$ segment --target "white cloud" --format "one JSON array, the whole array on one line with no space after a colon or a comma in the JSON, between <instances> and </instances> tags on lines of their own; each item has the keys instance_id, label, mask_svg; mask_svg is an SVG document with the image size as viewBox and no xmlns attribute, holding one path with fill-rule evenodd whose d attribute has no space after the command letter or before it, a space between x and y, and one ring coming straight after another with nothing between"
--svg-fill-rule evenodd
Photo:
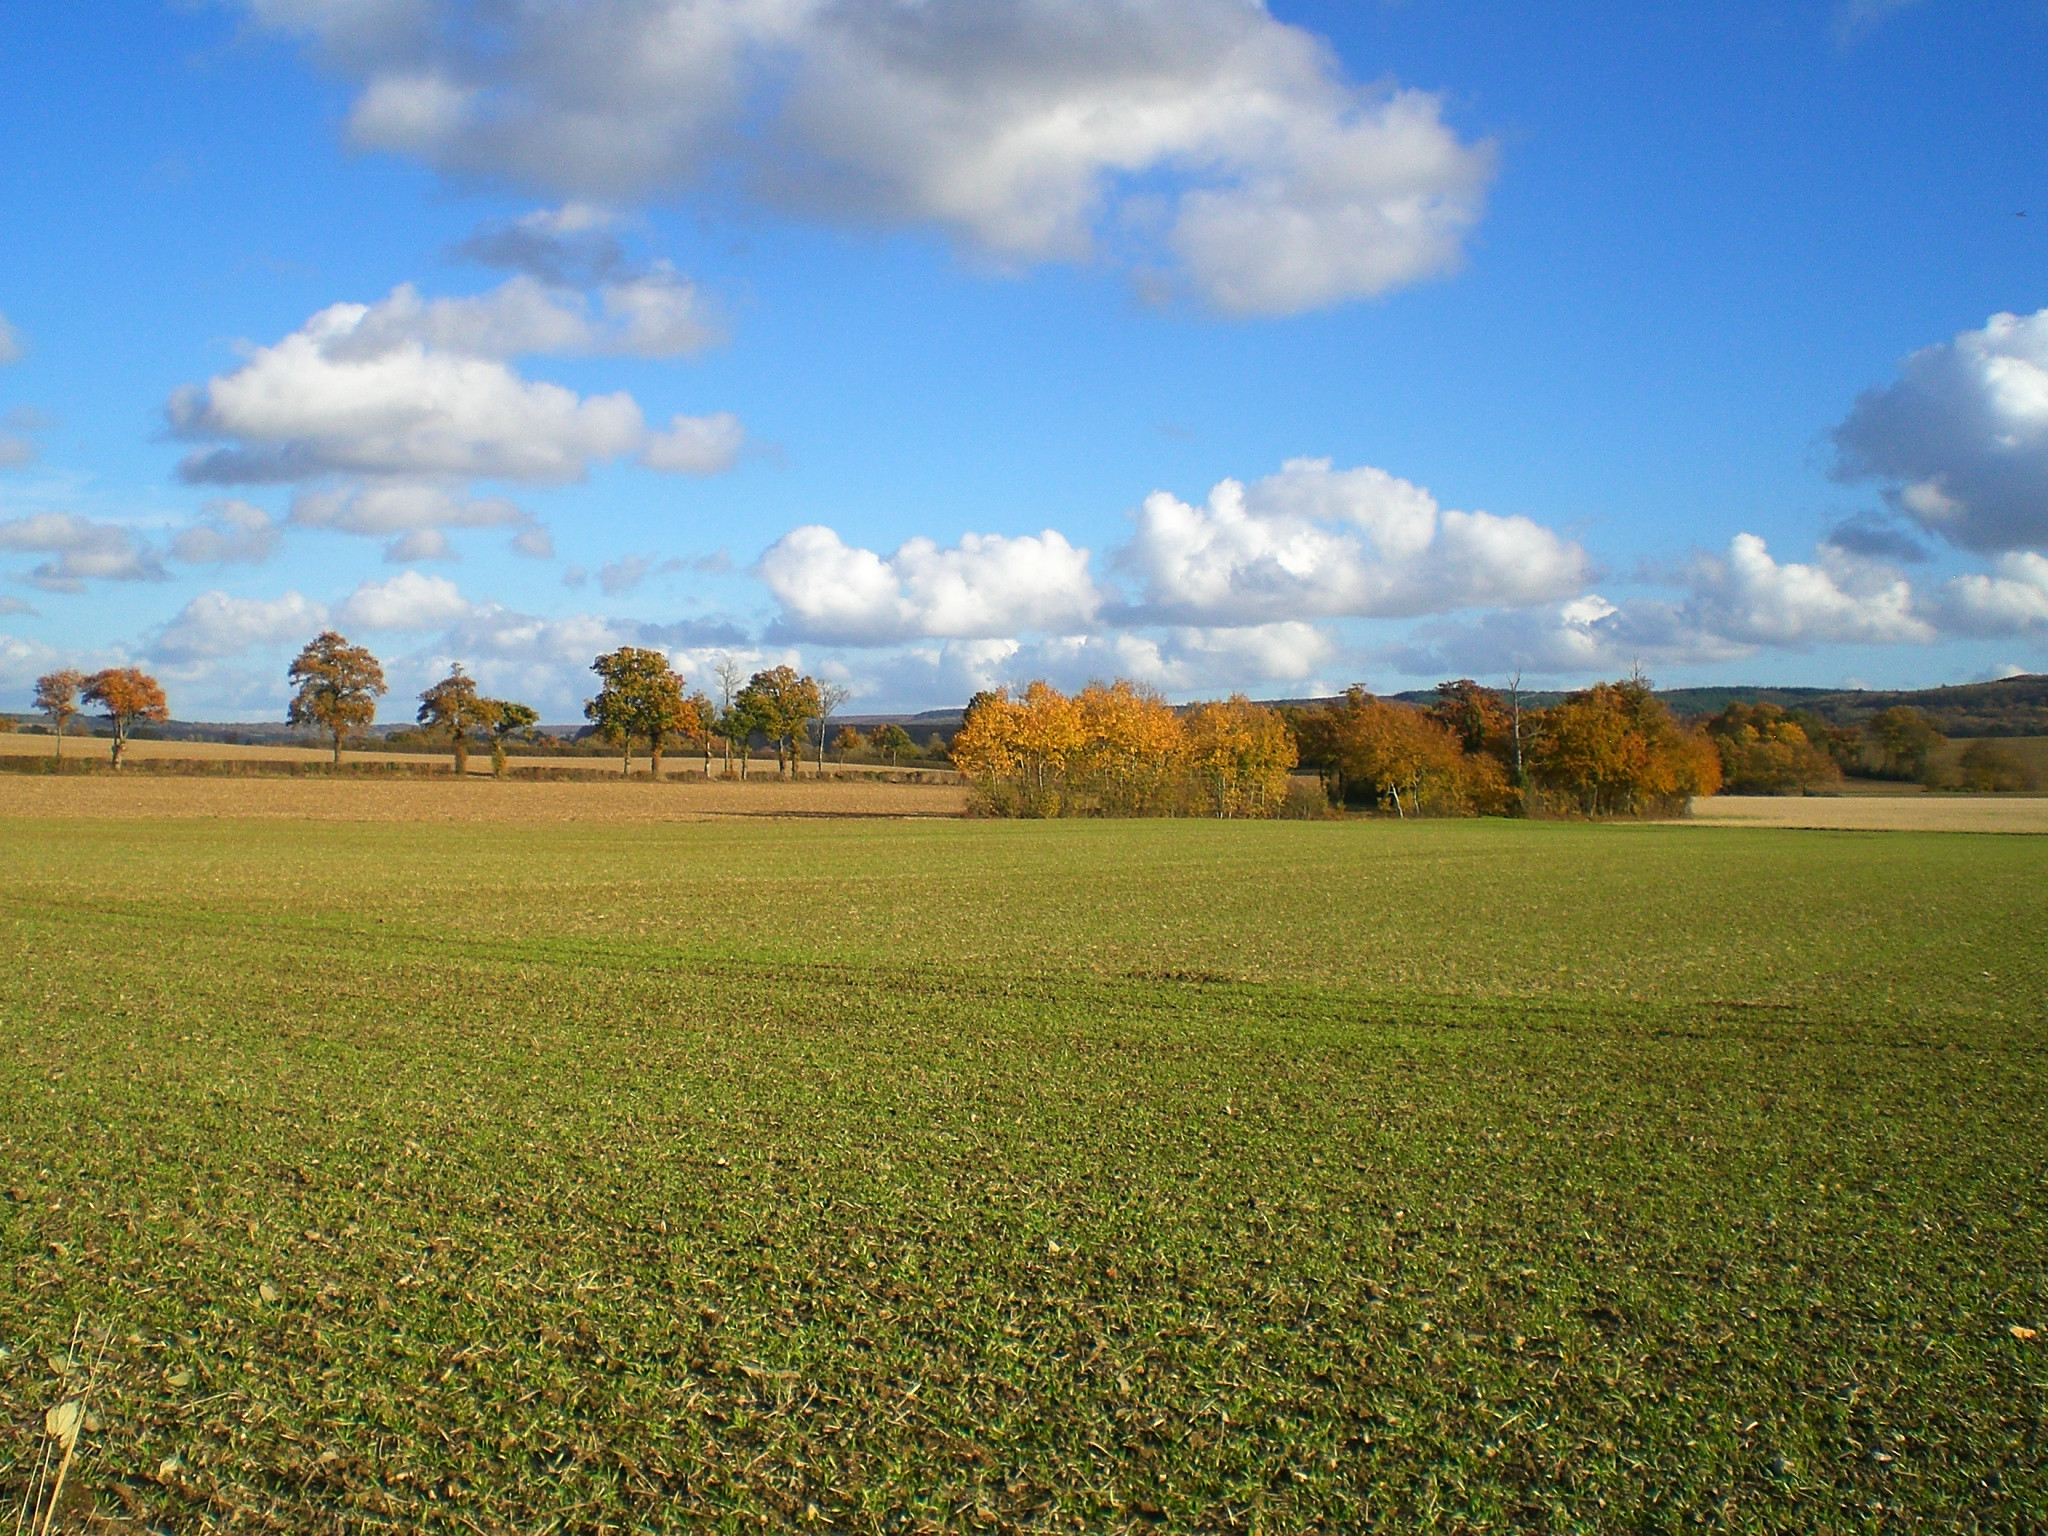
<instances>
[{"instance_id":1,"label":"white cloud","mask_svg":"<svg viewBox=\"0 0 2048 1536\"><path fill-rule=\"evenodd\" d=\"M1333 472L1329 460L1297 459L1247 488L1233 479L1217 483L1203 507L1192 506L1163 491L1149 495L1137 516L1138 532L1117 563L1138 580L1142 592L1138 613L1156 620L1210 624L1252 624L1306 617L1394 617L1497 604L1526 604L1580 592L1589 574L1584 551L1526 518L1440 510L1428 491L1372 467Z\"/></svg>"},{"instance_id":2,"label":"white cloud","mask_svg":"<svg viewBox=\"0 0 2048 1536\"><path fill-rule=\"evenodd\" d=\"M727 412L703 417L675 416L666 431L650 433L641 452L641 461L651 469L664 472L709 475L723 472L735 464L745 441L745 430L737 417Z\"/></svg>"},{"instance_id":3,"label":"white cloud","mask_svg":"<svg viewBox=\"0 0 2048 1536\"><path fill-rule=\"evenodd\" d=\"M1682 610L1687 628L1741 645L1799 648L1816 643L1924 643L1935 638L1934 629L1916 613L1911 585L1888 566L1860 560L1824 545L1817 564L1777 563L1761 538L1744 532L1732 539L1725 557L1702 557L1689 575L1692 595Z\"/></svg>"},{"instance_id":4,"label":"white cloud","mask_svg":"<svg viewBox=\"0 0 2048 1536\"><path fill-rule=\"evenodd\" d=\"M756 569L782 608L778 629L792 636L859 645L883 645L919 637L979 638L1008 636L1023 631L1072 631L1090 627L1103 600L1088 572L1089 553L1050 529L1037 536L964 535L957 545L943 548L928 538L913 538L888 557L846 545L832 529L812 524L790 531L764 553Z\"/></svg>"},{"instance_id":5,"label":"white cloud","mask_svg":"<svg viewBox=\"0 0 2048 1536\"><path fill-rule=\"evenodd\" d=\"M7 318L4 313L0 313L0 367L20 360L24 350L24 344L19 332Z\"/></svg>"},{"instance_id":6,"label":"white cloud","mask_svg":"<svg viewBox=\"0 0 2048 1536\"><path fill-rule=\"evenodd\" d=\"M1638 598L1618 604L1592 592L1557 605L1497 609L1470 621L1427 624L1409 645L1392 653L1406 674L1527 672L1551 675L1616 674L1636 664L1695 664L1739 660L1765 649L1797 650L1832 644L1922 644L1940 637L1906 580L1888 567L1823 544L1815 564L1778 563L1760 537L1738 534L1722 556L1698 556L1677 575L1685 595L1678 600Z\"/></svg>"},{"instance_id":7,"label":"white cloud","mask_svg":"<svg viewBox=\"0 0 2048 1536\"><path fill-rule=\"evenodd\" d=\"M2048 557L2030 551L2006 554L1995 563L1994 574L1973 573L1951 578L1942 588L1935 605L1942 627L1949 632L1975 636L1999 636L2048 628Z\"/></svg>"},{"instance_id":8,"label":"white cloud","mask_svg":"<svg viewBox=\"0 0 2048 1536\"><path fill-rule=\"evenodd\" d=\"M498 497L473 498L445 484L400 480L356 482L337 490L304 491L294 497L289 520L296 526L321 528L370 537L408 535L430 530L531 525L531 516L511 500Z\"/></svg>"},{"instance_id":9,"label":"white cloud","mask_svg":"<svg viewBox=\"0 0 2048 1536\"><path fill-rule=\"evenodd\" d=\"M363 582L339 608L338 617L343 626L377 630L430 630L444 628L461 620L471 612L471 605L462 598L454 583L442 576L432 576L409 570L381 582Z\"/></svg>"},{"instance_id":10,"label":"white cloud","mask_svg":"<svg viewBox=\"0 0 2048 1536\"><path fill-rule=\"evenodd\" d=\"M532 558L545 560L555 558L555 548L551 534L545 527L535 524L524 529L510 541L510 547L516 553Z\"/></svg>"},{"instance_id":11,"label":"white cloud","mask_svg":"<svg viewBox=\"0 0 2048 1536\"><path fill-rule=\"evenodd\" d=\"M525 379L503 359L512 352L596 350L601 339L575 299L521 277L478 299L424 301L407 286L377 305L333 304L273 346L253 348L239 368L173 394L166 409L178 436L221 444L189 454L179 471L190 482L230 484L308 480L331 474L435 480L480 477L557 483L581 478L594 463L635 454L655 469L705 474L731 467L745 435L731 414L675 418L666 430L650 430L635 399L623 392L586 397L553 383ZM606 290L605 348L658 353L676 346L692 320L673 276L655 273Z\"/></svg>"},{"instance_id":12,"label":"white cloud","mask_svg":"<svg viewBox=\"0 0 2048 1536\"><path fill-rule=\"evenodd\" d=\"M1420 91L1355 86L1324 41L1241 0L986 0L974 5L901 5L868 0L611 0L579 7L517 7L475 16L453 2L366 5L360 0L246 0L260 22L318 38L331 60L360 83L349 131L359 145L411 155L454 175L485 175L597 201L667 196L715 180L798 210L852 221L937 224L975 252L1009 262L1086 258L1110 230L1140 264L1171 258L1207 302L1233 313L1288 313L1375 294L1447 269L1480 213L1493 162L1489 147L1466 144L1442 121L1440 98Z\"/></svg>"},{"instance_id":13,"label":"white cloud","mask_svg":"<svg viewBox=\"0 0 2048 1536\"><path fill-rule=\"evenodd\" d=\"M37 447L32 439L0 430L0 468L21 467L34 462L37 456Z\"/></svg>"},{"instance_id":14,"label":"white cloud","mask_svg":"<svg viewBox=\"0 0 2048 1536\"><path fill-rule=\"evenodd\" d=\"M264 563L273 555L282 537L280 527L266 510L237 498L209 503L204 522L177 532L169 547L172 558L190 564Z\"/></svg>"},{"instance_id":15,"label":"white cloud","mask_svg":"<svg viewBox=\"0 0 2048 1536\"><path fill-rule=\"evenodd\" d=\"M474 357L504 359L525 355L621 354L660 358L694 354L721 339L721 331L708 315L694 285L664 262L644 272L598 287L598 315L582 293L520 274L484 295L425 300L412 284L401 284L385 299L367 307L354 324L328 344L329 355L344 362L367 359L412 345Z\"/></svg>"},{"instance_id":16,"label":"white cloud","mask_svg":"<svg viewBox=\"0 0 2048 1536\"><path fill-rule=\"evenodd\" d=\"M1917 6L1922 0L1841 0L1835 11L1833 30L1837 44L1846 47L1881 25L1892 16Z\"/></svg>"},{"instance_id":17,"label":"white cloud","mask_svg":"<svg viewBox=\"0 0 2048 1536\"><path fill-rule=\"evenodd\" d=\"M637 452L648 437L638 405L625 392L586 398L553 383L528 381L498 359L432 350L416 339L399 340L367 355L352 344L370 309L360 304L337 304L273 346L254 349L240 369L174 392L167 409L174 430L187 439L222 439L233 445L193 453L179 471L187 481L220 484L300 480L332 472L376 476L484 477L566 482L584 476L591 462Z\"/></svg>"},{"instance_id":18,"label":"white cloud","mask_svg":"<svg viewBox=\"0 0 2048 1536\"><path fill-rule=\"evenodd\" d=\"M1845 480L1877 480L1896 509L1961 547L1988 552L2048 546L2048 309L2029 316L1995 314L1982 329L1960 333L1952 342L1926 348L1906 358L1896 383L1863 394L1832 436L1838 453L1837 476Z\"/></svg>"},{"instance_id":19,"label":"white cloud","mask_svg":"<svg viewBox=\"0 0 2048 1536\"><path fill-rule=\"evenodd\" d=\"M32 605L21 599L10 595L0 595L0 617L20 615L34 617L39 616L38 611Z\"/></svg>"},{"instance_id":20,"label":"white cloud","mask_svg":"<svg viewBox=\"0 0 2048 1536\"><path fill-rule=\"evenodd\" d=\"M598 572L599 585L606 596L615 596L630 592L639 586L654 565L651 557L635 555L604 564Z\"/></svg>"},{"instance_id":21,"label":"white cloud","mask_svg":"<svg viewBox=\"0 0 2048 1536\"><path fill-rule=\"evenodd\" d=\"M237 598L215 589L195 596L165 627L151 648L154 654L172 662L192 662L239 654L252 646L302 642L313 637L327 622L327 608L292 590L270 600Z\"/></svg>"},{"instance_id":22,"label":"white cloud","mask_svg":"<svg viewBox=\"0 0 2048 1536\"><path fill-rule=\"evenodd\" d=\"M36 586L52 591L79 592L86 580L153 581L166 579L160 555L139 541L131 529L115 524L94 522L70 513L42 513L0 522L0 553L43 553L57 557L34 568L26 578Z\"/></svg>"}]
</instances>

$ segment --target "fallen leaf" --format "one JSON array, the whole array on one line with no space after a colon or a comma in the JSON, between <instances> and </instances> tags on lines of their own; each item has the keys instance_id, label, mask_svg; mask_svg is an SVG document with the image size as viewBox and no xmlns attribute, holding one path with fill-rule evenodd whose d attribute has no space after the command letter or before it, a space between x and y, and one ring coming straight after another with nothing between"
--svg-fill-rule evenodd
<instances>
[{"instance_id":1,"label":"fallen leaf","mask_svg":"<svg viewBox=\"0 0 2048 1536\"><path fill-rule=\"evenodd\" d=\"M83 1424L83 1401L72 1397L56 1405L47 1411L45 1419L45 1432L51 1438L63 1442L68 1450L74 1445Z\"/></svg>"},{"instance_id":2,"label":"fallen leaf","mask_svg":"<svg viewBox=\"0 0 2048 1536\"><path fill-rule=\"evenodd\" d=\"M2021 1325L2012 1325L2009 1331L2014 1338L2022 1342L2031 1341L2038 1337L2038 1331L2033 1328Z\"/></svg>"},{"instance_id":3,"label":"fallen leaf","mask_svg":"<svg viewBox=\"0 0 2048 1536\"><path fill-rule=\"evenodd\" d=\"M182 1368L169 1373L165 1378L168 1385L177 1389L182 1389L190 1386L194 1378L192 1372Z\"/></svg>"},{"instance_id":4,"label":"fallen leaf","mask_svg":"<svg viewBox=\"0 0 2048 1536\"><path fill-rule=\"evenodd\" d=\"M156 1472L157 1481L168 1482L181 1470L181 1462L178 1455L173 1454L166 1457L160 1462Z\"/></svg>"},{"instance_id":5,"label":"fallen leaf","mask_svg":"<svg viewBox=\"0 0 2048 1536\"><path fill-rule=\"evenodd\" d=\"M259 1284L258 1292L261 1300L266 1303L276 1303L281 1300L281 1293L270 1283L266 1281Z\"/></svg>"}]
</instances>

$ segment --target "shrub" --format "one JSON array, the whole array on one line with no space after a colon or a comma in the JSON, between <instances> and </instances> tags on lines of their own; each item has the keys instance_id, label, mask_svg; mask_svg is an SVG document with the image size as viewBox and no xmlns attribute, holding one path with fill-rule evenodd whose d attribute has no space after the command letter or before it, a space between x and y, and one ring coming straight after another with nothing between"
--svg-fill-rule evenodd
<instances>
[{"instance_id":1,"label":"shrub","mask_svg":"<svg viewBox=\"0 0 2048 1536\"><path fill-rule=\"evenodd\" d=\"M1961 787L1972 791L1991 792L2030 790L2037 787L2038 779L2030 767L2010 748L1992 740L1978 738L1963 749L1958 767Z\"/></svg>"}]
</instances>

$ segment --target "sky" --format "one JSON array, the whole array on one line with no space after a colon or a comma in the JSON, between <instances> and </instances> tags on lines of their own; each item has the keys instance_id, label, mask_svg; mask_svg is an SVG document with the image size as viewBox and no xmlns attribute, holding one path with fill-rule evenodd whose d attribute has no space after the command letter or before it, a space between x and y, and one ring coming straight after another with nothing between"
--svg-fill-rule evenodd
<instances>
[{"instance_id":1,"label":"sky","mask_svg":"<svg viewBox=\"0 0 2048 1536\"><path fill-rule=\"evenodd\" d=\"M854 712L947 707L983 687L1128 676L1179 699L1398 690L1459 676L1553 688L1643 669L1659 683L1918 687L2048 668L2048 2L1898 0L1541 7L1454 0L521 0L145 0L9 9L0 34L0 709L27 710L34 677L59 667L141 666L162 679L179 719L281 719L290 657L332 627L384 659L393 721L457 661L493 693L575 720L600 650L656 646L696 685L726 656L749 668L788 662L851 687Z\"/></svg>"}]
</instances>

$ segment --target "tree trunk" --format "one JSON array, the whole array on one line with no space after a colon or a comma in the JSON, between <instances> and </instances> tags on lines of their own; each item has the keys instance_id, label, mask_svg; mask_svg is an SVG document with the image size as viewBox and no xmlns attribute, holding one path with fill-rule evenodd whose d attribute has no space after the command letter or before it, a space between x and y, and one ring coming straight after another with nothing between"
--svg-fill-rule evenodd
<instances>
[{"instance_id":1,"label":"tree trunk","mask_svg":"<svg viewBox=\"0 0 2048 1536\"><path fill-rule=\"evenodd\" d=\"M466 739L458 733L453 739L453 751L456 775L460 778L466 774L467 752Z\"/></svg>"},{"instance_id":2,"label":"tree trunk","mask_svg":"<svg viewBox=\"0 0 2048 1536\"><path fill-rule=\"evenodd\" d=\"M661 743L658 736L652 741L650 750L651 772L651 778L657 781L661 778Z\"/></svg>"},{"instance_id":3,"label":"tree trunk","mask_svg":"<svg viewBox=\"0 0 2048 1536\"><path fill-rule=\"evenodd\" d=\"M114 771L119 771L122 765L122 756L126 741L125 731L118 719L115 723L115 733L111 749L111 765Z\"/></svg>"},{"instance_id":4,"label":"tree trunk","mask_svg":"<svg viewBox=\"0 0 2048 1536\"><path fill-rule=\"evenodd\" d=\"M61 764L64 721L60 718L57 723L55 737L55 755Z\"/></svg>"},{"instance_id":5,"label":"tree trunk","mask_svg":"<svg viewBox=\"0 0 2048 1536\"><path fill-rule=\"evenodd\" d=\"M503 779L507 770L507 757L502 740L494 741L492 755L492 775L494 779Z\"/></svg>"},{"instance_id":6,"label":"tree trunk","mask_svg":"<svg viewBox=\"0 0 2048 1536\"><path fill-rule=\"evenodd\" d=\"M332 766L338 766L339 762L343 732L338 727L333 733L333 745Z\"/></svg>"}]
</instances>

